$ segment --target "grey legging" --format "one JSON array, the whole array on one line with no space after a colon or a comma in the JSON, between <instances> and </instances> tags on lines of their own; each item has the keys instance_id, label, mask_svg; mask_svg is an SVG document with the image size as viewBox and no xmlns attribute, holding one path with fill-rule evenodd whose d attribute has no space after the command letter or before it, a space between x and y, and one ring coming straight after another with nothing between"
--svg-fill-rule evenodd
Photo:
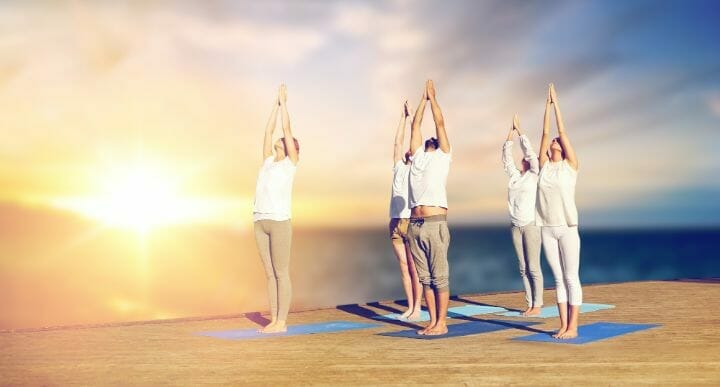
<instances>
[{"instance_id":1,"label":"grey legging","mask_svg":"<svg viewBox=\"0 0 720 387\"><path fill-rule=\"evenodd\" d=\"M291 298L291 283L289 273L290 250L292 235L292 230L290 220L283 221L259 220L254 223L255 238L264 267L267 279L268 294L272 318L283 321L287 320Z\"/></svg>"},{"instance_id":2,"label":"grey legging","mask_svg":"<svg viewBox=\"0 0 720 387\"><path fill-rule=\"evenodd\" d=\"M522 227L512 226L512 237L518 260L520 273L525 290L526 298L529 307L541 307L543 304L543 276L540 264L541 244L541 234L540 227L535 225L527 225Z\"/></svg>"}]
</instances>

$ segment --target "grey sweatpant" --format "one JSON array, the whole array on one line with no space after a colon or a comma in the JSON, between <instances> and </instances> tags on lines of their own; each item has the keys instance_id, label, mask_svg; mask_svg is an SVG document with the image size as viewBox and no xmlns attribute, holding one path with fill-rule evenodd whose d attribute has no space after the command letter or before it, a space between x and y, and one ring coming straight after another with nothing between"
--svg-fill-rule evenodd
<instances>
[{"instance_id":1,"label":"grey sweatpant","mask_svg":"<svg viewBox=\"0 0 720 387\"><path fill-rule=\"evenodd\" d=\"M449 268L447 256L450 240L450 235L446 220L434 220L437 219L444 219L446 216L432 216L424 218L411 218L408 230L408 238L410 241L410 247L413 257L420 282L426 287L432 287L439 290L447 289L449 286Z\"/></svg>"},{"instance_id":2,"label":"grey sweatpant","mask_svg":"<svg viewBox=\"0 0 720 387\"><path fill-rule=\"evenodd\" d=\"M533 225L527 225L522 227L512 226L512 237L518 260L520 275L522 279L525 291L525 297L529 307L541 307L543 304L543 278L540 261L541 247L541 230L539 226Z\"/></svg>"},{"instance_id":3,"label":"grey sweatpant","mask_svg":"<svg viewBox=\"0 0 720 387\"><path fill-rule=\"evenodd\" d=\"M289 311L291 299L291 283L289 273L290 250L292 235L292 230L290 220L283 221L259 220L254 223L255 237L259 253L263 263L267 280L267 290L271 312L272 320L286 320Z\"/></svg>"}]
</instances>

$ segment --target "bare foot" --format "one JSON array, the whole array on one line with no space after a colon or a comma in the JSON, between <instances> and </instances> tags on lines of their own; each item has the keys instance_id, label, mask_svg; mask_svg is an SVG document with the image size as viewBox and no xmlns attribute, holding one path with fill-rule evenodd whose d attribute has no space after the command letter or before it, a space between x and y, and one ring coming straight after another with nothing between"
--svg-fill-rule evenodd
<instances>
[{"instance_id":1,"label":"bare foot","mask_svg":"<svg viewBox=\"0 0 720 387\"><path fill-rule=\"evenodd\" d=\"M527 314L532 308L533 307L528 307L528 308L520 314L523 316L527 316Z\"/></svg>"},{"instance_id":2,"label":"bare foot","mask_svg":"<svg viewBox=\"0 0 720 387\"><path fill-rule=\"evenodd\" d=\"M419 309L417 309L413 311L405 318L409 321L417 321L421 320L421 310Z\"/></svg>"},{"instance_id":3,"label":"bare foot","mask_svg":"<svg viewBox=\"0 0 720 387\"><path fill-rule=\"evenodd\" d=\"M541 308L539 307L533 307L531 308L530 308L523 313L524 316L535 316L540 315L541 311Z\"/></svg>"},{"instance_id":4,"label":"bare foot","mask_svg":"<svg viewBox=\"0 0 720 387\"><path fill-rule=\"evenodd\" d=\"M433 329L436 324L435 322L432 322L426 326L422 329L417 331L417 334L422 335L426 335L429 331Z\"/></svg>"},{"instance_id":5,"label":"bare foot","mask_svg":"<svg viewBox=\"0 0 720 387\"><path fill-rule=\"evenodd\" d=\"M558 336L560 337L557 338L564 339L572 339L577 337L578 335L577 329L567 329L565 332Z\"/></svg>"},{"instance_id":6,"label":"bare foot","mask_svg":"<svg viewBox=\"0 0 720 387\"><path fill-rule=\"evenodd\" d=\"M443 335L447 333L448 331L447 325L444 323L437 323L433 328L428 331L427 331L426 335L433 336Z\"/></svg>"},{"instance_id":7,"label":"bare foot","mask_svg":"<svg viewBox=\"0 0 720 387\"><path fill-rule=\"evenodd\" d=\"M408 316L413 312L411 311L413 310L409 309L407 310L399 316L399 319L403 320L408 318Z\"/></svg>"},{"instance_id":8,"label":"bare foot","mask_svg":"<svg viewBox=\"0 0 720 387\"><path fill-rule=\"evenodd\" d=\"M257 329L258 334L259 333L263 333L268 329L272 329L275 324L276 326L276 321L271 321L269 324L263 327Z\"/></svg>"},{"instance_id":9,"label":"bare foot","mask_svg":"<svg viewBox=\"0 0 720 387\"><path fill-rule=\"evenodd\" d=\"M287 327L285 323L281 323L279 322L275 324L267 326L262 332L263 333L282 333L287 331Z\"/></svg>"},{"instance_id":10,"label":"bare foot","mask_svg":"<svg viewBox=\"0 0 720 387\"><path fill-rule=\"evenodd\" d=\"M556 333L552 335L552 337L557 339L558 338L562 335L567 331L567 327L560 327L560 328Z\"/></svg>"}]
</instances>

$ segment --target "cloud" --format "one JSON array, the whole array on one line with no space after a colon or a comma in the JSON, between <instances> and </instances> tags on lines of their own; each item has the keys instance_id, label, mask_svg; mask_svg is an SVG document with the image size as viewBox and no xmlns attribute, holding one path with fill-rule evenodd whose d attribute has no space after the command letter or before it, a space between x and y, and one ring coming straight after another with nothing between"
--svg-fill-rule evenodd
<instances>
[{"instance_id":1,"label":"cloud","mask_svg":"<svg viewBox=\"0 0 720 387\"><path fill-rule=\"evenodd\" d=\"M434 77L454 150L449 189L455 206L477 213L502 213L505 182L497 155L510 118L516 111L537 148L546 83L555 80L561 95L567 128L582 157L584 184L580 192L598 205L613 205L642 170L654 173L643 185L629 187L637 194L665 187L656 173L676 174L673 184L693 184L694 179L681 171L702 169L714 164L688 157L672 162L651 159L653 168L622 167L647 162L632 150L651 132L654 152L670 155L677 146L693 146L692 139L673 133L689 125L707 127L706 121L717 116L717 96L706 97L700 113L695 93L718 83L717 60L695 61L698 50L681 55L692 65L670 61L671 54L658 54L657 44L671 33L684 39L693 32L653 30L667 15L667 9L648 3L626 5L564 2L405 2L244 2L222 1L167 3L14 3L0 7L0 113L5 123L0 130L12 132L0 146L0 178L13 182L13 196L26 187L48 188L50 174L42 165L52 164L75 170L73 165L128 158L141 143L159 158L166 158L180 167L195 170L196 187L208 194L251 196L258 162L256 153L278 81L290 83L292 124L304 148L295 194L307 209L331 196L363 199L363 211L373 217L385 216L391 146L398 110L405 97L415 106L425 78ZM432 119L426 116L423 134L433 132ZM596 179L611 179L615 184L597 184ZM326 176L343 177L342 186Z\"/></svg>"},{"instance_id":2,"label":"cloud","mask_svg":"<svg viewBox=\"0 0 720 387\"><path fill-rule=\"evenodd\" d=\"M713 114L717 117L720 117L720 93L713 93L706 98L706 102L708 107Z\"/></svg>"},{"instance_id":3,"label":"cloud","mask_svg":"<svg viewBox=\"0 0 720 387\"><path fill-rule=\"evenodd\" d=\"M198 48L214 52L219 55L232 57L241 56L251 61L260 61L277 65L291 66L296 64L325 43L326 37L321 33L311 28L288 27L276 24L270 24L245 20L224 21L220 22L187 15L175 15L164 21L165 25L175 32L180 39Z\"/></svg>"}]
</instances>

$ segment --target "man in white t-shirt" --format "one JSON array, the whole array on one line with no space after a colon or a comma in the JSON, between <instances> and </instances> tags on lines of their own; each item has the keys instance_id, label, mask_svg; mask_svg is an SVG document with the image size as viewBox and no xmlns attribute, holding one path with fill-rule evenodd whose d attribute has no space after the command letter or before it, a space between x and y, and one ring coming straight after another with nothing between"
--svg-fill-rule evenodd
<instances>
[{"instance_id":1,"label":"man in white t-shirt","mask_svg":"<svg viewBox=\"0 0 720 387\"><path fill-rule=\"evenodd\" d=\"M521 133L518 114L513 117L513 123L502 149L502 160L505 171L509 178L508 189L508 208L512 226L511 230L512 238L519 264L519 269L525 292L525 298L528 305L526 310L522 314L526 316L536 316L540 314L543 303L543 279L540 261L541 249L541 238L540 227L536 225L535 214L539 169L539 160L533 149L527 136ZM523 159L519 168L513 158L513 136L516 131L519 137L520 146L523 152Z\"/></svg>"},{"instance_id":2,"label":"man in white t-shirt","mask_svg":"<svg viewBox=\"0 0 720 387\"><path fill-rule=\"evenodd\" d=\"M447 136L441 110L436 99L433 81L428 80L420 103L412 122L411 145L412 159L409 182L410 190L409 199L411 214L408 236L413 257L420 281L423 286L423 291L431 322L417 333L422 335L445 335L448 330L446 322L449 299L449 270L447 255L450 239L450 235L446 220L447 206L446 182L451 160L451 149ZM436 137L428 139L423 146L421 127L425 106L429 100L436 128Z\"/></svg>"}]
</instances>

